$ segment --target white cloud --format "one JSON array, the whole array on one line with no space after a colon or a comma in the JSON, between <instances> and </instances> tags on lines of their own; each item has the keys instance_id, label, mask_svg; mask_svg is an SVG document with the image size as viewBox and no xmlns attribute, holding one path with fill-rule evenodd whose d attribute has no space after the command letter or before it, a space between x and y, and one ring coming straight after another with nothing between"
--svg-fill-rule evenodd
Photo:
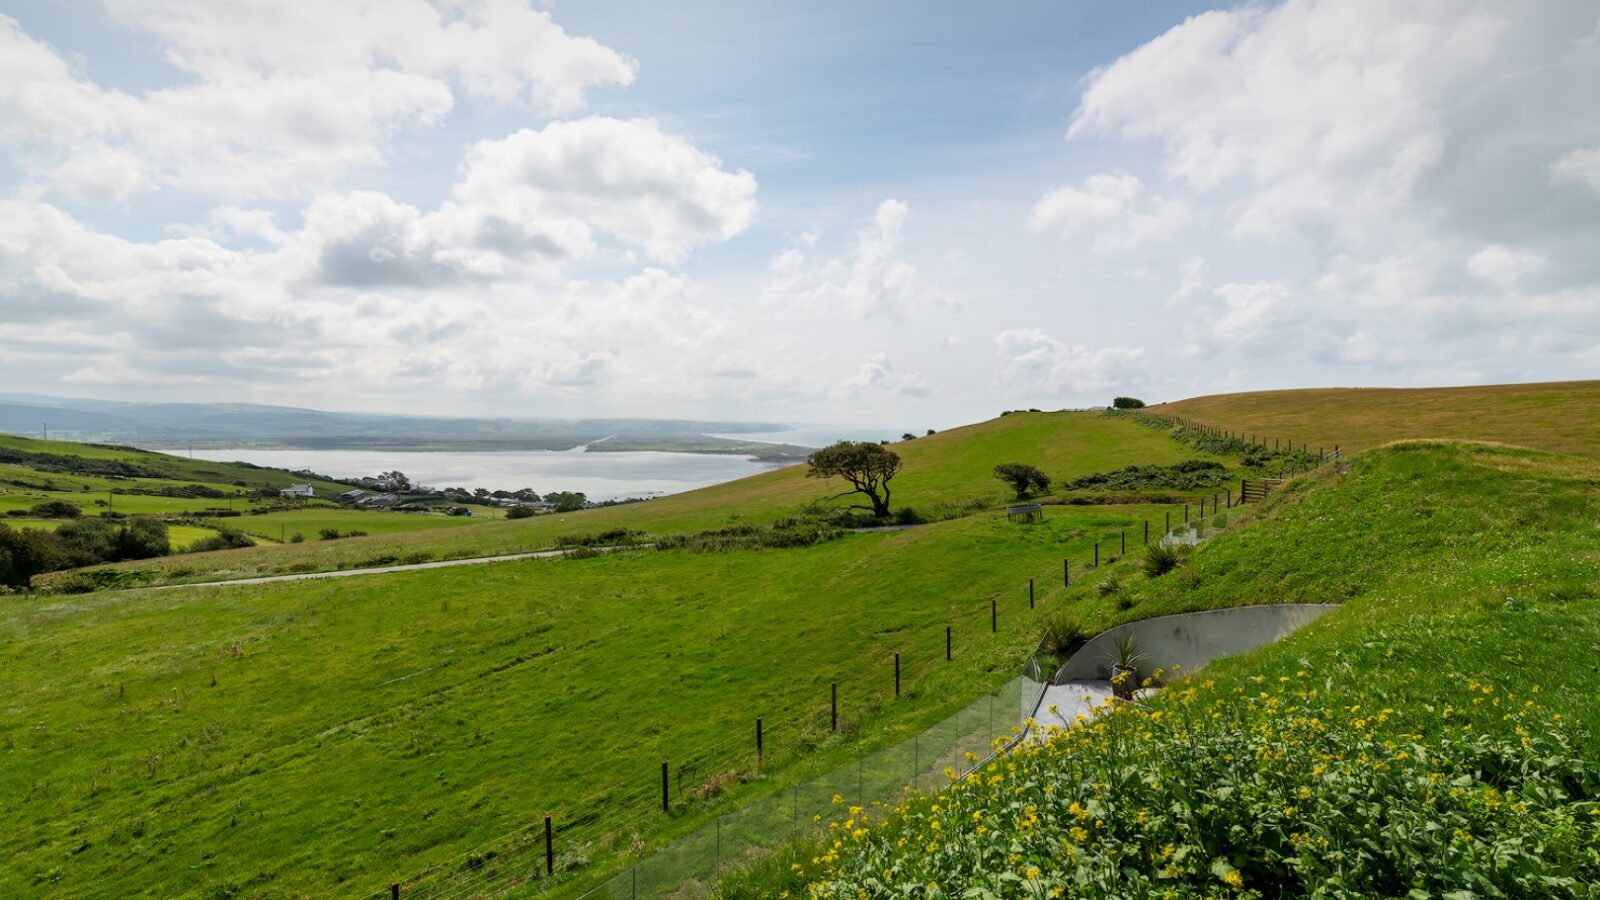
<instances>
[{"instance_id":1,"label":"white cloud","mask_svg":"<svg viewBox=\"0 0 1600 900\"><path fill-rule=\"evenodd\" d=\"M1573 150L1560 157L1551 167L1552 179L1558 183L1565 182L1575 183L1586 187L1597 194L1600 194L1600 147L1595 148Z\"/></svg>"},{"instance_id":2,"label":"white cloud","mask_svg":"<svg viewBox=\"0 0 1600 900\"><path fill-rule=\"evenodd\" d=\"M927 381L920 372L901 372L896 370L885 354L875 354L862 363L856 372L842 382L836 395L844 398L855 399L870 391L882 391L890 394L908 397L923 397L931 393Z\"/></svg>"},{"instance_id":3,"label":"white cloud","mask_svg":"<svg viewBox=\"0 0 1600 900\"><path fill-rule=\"evenodd\" d=\"M1145 243L1172 238L1189 220L1188 210L1181 202L1146 195L1144 183L1129 173L1101 173L1087 177L1081 187L1068 186L1052 189L1037 201L1032 209L1031 224L1036 231L1058 226L1074 234L1093 233L1093 248L1098 252L1133 248Z\"/></svg>"},{"instance_id":4,"label":"white cloud","mask_svg":"<svg viewBox=\"0 0 1600 900\"><path fill-rule=\"evenodd\" d=\"M896 198L881 200L869 225L858 229L851 254L812 260L819 237L816 231L807 231L768 266L774 277L765 290L769 301L791 311L833 316L843 313L860 319L875 316L899 317L912 307L923 304L949 304L949 297L921 281L915 266L901 258L901 241L910 206Z\"/></svg>"},{"instance_id":5,"label":"white cloud","mask_svg":"<svg viewBox=\"0 0 1600 900\"><path fill-rule=\"evenodd\" d=\"M726 172L717 158L696 148L688 138L664 132L656 121L592 117L552 124L538 131L524 129L499 140L479 142L468 153L450 206L441 212L441 229L454 231L458 243L478 243L493 251L498 244L553 246L570 255L580 255L593 246L593 229L645 250L655 261L680 262L693 245L730 238L746 228L755 211L756 178L747 171Z\"/></svg>"},{"instance_id":6,"label":"white cloud","mask_svg":"<svg viewBox=\"0 0 1600 900\"><path fill-rule=\"evenodd\" d=\"M1501 288L1511 287L1521 280L1542 270L1545 266L1545 260L1540 254L1522 249L1491 244L1474 253L1467 262L1467 269L1473 276L1486 283Z\"/></svg>"},{"instance_id":7,"label":"white cloud","mask_svg":"<svg viewBox=\"0 0 1600 900\"><path fill-rule=\"evenodd\" d=\"M1271 234L1309 217L1348 225L1348 211L1401 208L1422 175L1438 163L1450 132L1447 116L1451 95L1468 90L1508 27L1505 7L1487 2L1396 4L1376 0L1289 0L1281 5L1208 12L1190 19L1094 74L1069 132L1076 137L1102 133L1162 141L1169 175L1200 190L1213 189L1239 178L1256 190L1234 209L1234 227L1247 234Z\"/></svg>"},{"instance_id":8,"label":"white cloud","mask_svg":"<svg viewBox=\"0 0 1600 900\"><path fill-rule=\"evenodd\" d=\"M1070 398L1078 401L1089 401L1111 388L1137 385L1144 380L1146 351L1145 347L1103 347L1091 349L1081 345L1069 346L1036 328L1003 330L994 339L1002 386L1028 395L1057 402Z\"/></svg>"},{"instance_id":9,"label":"white cloud","mask_svg":"<svg viewBox=\"0 0 1600 900\"><path fill-rule=\"evenodd\" d=\"M632 82L635 62L589 39L570 36L545 13L520 0L453 0L442 10L423 0L371 0L359 4L285 0L215 3L198 0L105 0L115 22L153 34L168 61L191 79L135 94L104 88L67 64L54 49L26 34L15 20L0 15L0 143L27 149L32 175L73 196L123 200L133 191L155 185L234 199L297 196L331 188L340 173L382 163L396 134L437 124L455 105L453 86L495 102L530 104L546 114L568 114L580 108L589 87ZM118 175L94 178L94 159L117 153Z\"/></svg>"}]
</instances>

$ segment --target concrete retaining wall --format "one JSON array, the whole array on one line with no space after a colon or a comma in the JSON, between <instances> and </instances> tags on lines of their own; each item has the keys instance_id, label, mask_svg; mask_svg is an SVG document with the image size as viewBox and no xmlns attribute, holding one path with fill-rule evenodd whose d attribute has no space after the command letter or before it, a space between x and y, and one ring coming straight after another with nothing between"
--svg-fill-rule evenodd
<instances>
[{"instance_id":1,"label":"concrete retaining wall","mask_svg":"<svg viewBox=\"0 0 1600 900\"><path fill-rule=\"evenodd\" d=\"M1135 637L1136 651L1145 655L1137 670L1141 680L1159 667L1171 672L1176 663L1185 672L1196 671L1213 659L1246 652L1282 638L1337 608L1338 604L1283 604L1239 607L1162 616L1116 626L1096 636L1070 658L1057 673L1053 683L1108 678L1117 640L1130 633Z\"/></svg>"}]
</instances>

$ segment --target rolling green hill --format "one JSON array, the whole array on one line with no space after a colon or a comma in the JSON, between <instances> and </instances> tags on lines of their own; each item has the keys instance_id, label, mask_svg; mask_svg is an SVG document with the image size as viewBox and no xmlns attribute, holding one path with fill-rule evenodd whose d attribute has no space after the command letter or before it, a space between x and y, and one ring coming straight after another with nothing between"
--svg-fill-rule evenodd
<instances>
[{"instance_id":1,"label":"rolling green hill","mask_svg":"<svg viewBox=\"0 0 1600 900\"><path fill-rule=\"evenodd\" d=\"M1569 382L1410 389L1366 388L1327 388L1271 391L1206 396L1150 407L1151 412L1182 416L1218 428L1272 439L1357 450L1397 440L1421 438L1494 441L1555 452L1600 457L1600 381Z\"/></svg>"},{"instance_id":2,"label":"rolling green hill","mask_svg":"<svg viewBox=\"0 0 1600 900\"><path fill-rule=\"evenodd\" d=\"M386 536L242 550L124 564L116 568L140 573L141 583L153 584L237 578L520 552L551 546L557 537L627 528L658 534L689 532L739 523L765 523L800 514L807 505L843 490L839 482L806 478L806 466L792 466L729 482L636 504L485 525L473 529ZM1139 464L1164 464L1192 458L1219 459L1171 440L1166 434L1129 421L1081 413L1020 413L891 446L903 458L903 473L892 482L896 506L911 506L930 518L964 513L1002 503L1009 495L991 473L995 463L1016 461L1038 465L1058 480Z\"/></svg>"},{"instance_id":3,"label":"rolling green hill","mask_svg":"<svg viewBox=\"0 0 1600 900\"><path fill-rule=\"evenodd\" d=\"M894 446L906 462L894 498L937 521L903 531L849 534L801 548L708 552L651 549L328 580L0 599L0 854L0 894L145 894L180 897L364 895L438 865L469 878L487 855L519 850L504 839L550 813L589 837L564 851L562 897L725 810L912 734L1006 679L1036 642L1039 616L1065 609L1089 631L1130 618L1244 603L1334 599L1348 606L1286 643L1207 670L1205 714L1250 734L1279 720L1238 698L1314 676L1321 709L1385 709L1379 742L1417 733L1418 752L1460 762L1427 717L1474 705L1463 684L1517 693L1538 675L1542 718L1509 723L1477 710L1467 722L1496 741L1534 724L1566 742L1565 765L1595 803L1596 672L1552 665L1600 645L1600 501L1594 461L1501 447L1421 442L1374 449L1293 481L1266 504L1222 513L1230 527L1177 573L1147 580L1128 558L1060 586L1061 559L1085 566L1093 548L1182 507L1149 504L1150 491L1057 491L1040 524L1010 522L998 508L1008 495L990 471L997 462L1036 463L1060 481L1128 466L1215 458L1238 476L1239 459L1210 457L1137 420L1089 413L1017 414ZM661 536L789 518L838 489L790 468L646 503L458 528L173 557L110 567L155 584L481 555L550 546L558 537L626 528ZM726 896L770 896L816 883L852 896L885 869L951 884L1009 871L1021 878L1069 877L1043 850L1021 865L1000 859L973 873L933 850L917 853L866 837L819 869L807 844L727 884ZM1077 771L1084 755L1125 761L1117 777L1139 780L1144 766L1181 785L1198 777L1177 763L1194 739L1239 751L1221 725L1174 730L1119 715L1094 732L1106 745L1053 744L1018 759L1029 773ZM1503 837L1550 849L1519 857L1523 870L1581 874L1600 830L1537 834L1469 815L1465 830L1485 846ZM1173 885L1204 894L1200 879L1236 872L1258 887L1276 870L1245 865L1258 847L1207 834ZM1317 782L1287 780L1272 790L1311 791L1330 837L1349 810ZM668 814L659 810L660 760L690 767ZM756 769L749 733L757 715L768 723L766 764ZM969 814L1010 815L976 794L958 835L978 838ZM1559 819L1589 809L1549 795L1536 808ZM1260 810L1222 799L1212 804L1238 822L1261 821ZM826 697L839 684L844 728L829 732ZM892 657L903 657L906 692L892 696ZM933 801L912 800L900 821L920 821ZM1145 856L1108 863L1142 877ZM1044 793L1027 796L1036 812L1060 806ZM944 627L955 635L955 660L944 661ZM1206 492L1159 492L1181 502Z\"/></svg>"},{"instance_id":4,"label":"rolling green hill","mask_svg":"<svg viewBox=\"0 0 1600 900\"><path fill-rule=\"evenodd\" d=\"M1204 545L1188 571L1128 581L1132 609L1120 612L1090 594L1063 598L1086 621L1100 623L1198 608L1291 601L1342 602L1345 606L1276 645L1217 663L1155 696L986 767L948 790L854 822L850 830L800 842L722 885L731 897L952 895L973 896L1449 896L1591 897L1600 877L1600 690L1600 467L1590 461L1486 445L1407 442L1367 452L1274 496L1252 522Z\"/></svg>"}]
</instances>

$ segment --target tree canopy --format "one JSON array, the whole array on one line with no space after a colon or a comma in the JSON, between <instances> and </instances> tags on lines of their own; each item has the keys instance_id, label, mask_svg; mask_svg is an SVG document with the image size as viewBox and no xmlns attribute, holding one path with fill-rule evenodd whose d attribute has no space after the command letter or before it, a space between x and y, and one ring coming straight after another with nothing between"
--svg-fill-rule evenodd
<instances>
[{"instance_id":1,"label":"tree canopy","mask_svg":"<svg viewBox=\"0 0 1600 900\"><path fill-rule=\"evenodd\" d=\"M1032 465L1017 463L1005 463L994 466L994 476L1012 487L1018 499L1024 499L1031 490L1041 493L1048 493L1052 479L1038 468Z\"/></svg>"},{"instance_id":2,"label":"tree canopy","mask_svg":"<svg viewBox=\"0 0 1600 900\"><path fill-rule=\"evenodd\" d=\"M1143 408L1147 405L1140 399L1132 397L1119 396L1114 399L1112 404L1115 409L1134 409Z\"/></svg>"},{"instance_id":3,"label":"tree canopy","mask_svg":"<svg viewBox=\"0 0 1600 900\"><path fill-rule=\"evenodd\" d=\"M852 490L833 496L830 500L857 494L865 495L871 505L852 504L850 508L869 510L879 518L889 516L891 492L888 483L902 467L899 455L879 444L870 442L840 441L811 454L808 461L810 466L807 476L820 478L841 477L852 486Z\"/></svg>"}]
</instances>

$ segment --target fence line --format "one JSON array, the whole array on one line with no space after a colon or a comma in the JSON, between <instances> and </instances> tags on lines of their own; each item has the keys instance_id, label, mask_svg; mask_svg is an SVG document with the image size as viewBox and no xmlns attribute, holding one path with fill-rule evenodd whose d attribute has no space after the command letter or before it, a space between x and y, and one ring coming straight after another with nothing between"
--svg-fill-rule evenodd
<instances>
[{"instance_id":1,"label":"fence line","mask_svg":"<svg viewBox=\"0 0 1600 900\"><path fill-rule=\"evenodd\" d=\"M641 849L648 822L670 816L698 791L712 797L719 788L708 779L745 776L807 755L806 737L838 733L838 705L826 710L816 706L784 719L752 716L750 735L695 748L662 762L668 776L659 793L626 780L565 806L576 815L548 816L438 864L371 896L452 900L459 897L534 895L575 878L588 863L587 852L612 850L625 840L628 853ZM581 896L599 898L652 896L702 877L714 878L725 864L785 840L834 811L833 796L881 800L906 787L917 789L931 776L936 781L953 761L966 764L969 752L985 760L995 753L996 702L1010 742L1020 740L1022 724L1033 714L1050 677L1037 647L1014 679L910 739L730 811L640 860ZM1237 498L1231 487L1199 497L1198 510L1181 503L1181 521L1173 522L1178 503L1167 513L1156 542L1196 543L1208 536L1205 520L1246 500L1246 485L1253 501L1258 480L1245 480ZM1268 452L1265 439L1249 439L1179 417L1117 410L1108 413ZM895 659L895 683L927 676L954 655L912 655L885 651ZM1108 546L1105 563L1097 540L1078 571L1093 572L1128 555L1128 528L1103 535ZM1303 444L1301 450L1273 449L1295 472L1340 459L1339 447L1312 456ZM997 632L998 600L993 597L989 606L955 614L945 627L948 642L957 624L979 628L982 617ZM1035 579L1048 585L1049 577L1027 578L1026 609L1035 608ZM1150 544L1151 519L1144 519L1136 547ZM1063 558L1062 586L1071 587L1073 569L1070 558ZM888 704L870 702L855 709L880 710ZM616 797L637 792L635 798L618 805ZM585 815L581 810L603 808L606 812Z\"/></svg>"}]
</instances>

